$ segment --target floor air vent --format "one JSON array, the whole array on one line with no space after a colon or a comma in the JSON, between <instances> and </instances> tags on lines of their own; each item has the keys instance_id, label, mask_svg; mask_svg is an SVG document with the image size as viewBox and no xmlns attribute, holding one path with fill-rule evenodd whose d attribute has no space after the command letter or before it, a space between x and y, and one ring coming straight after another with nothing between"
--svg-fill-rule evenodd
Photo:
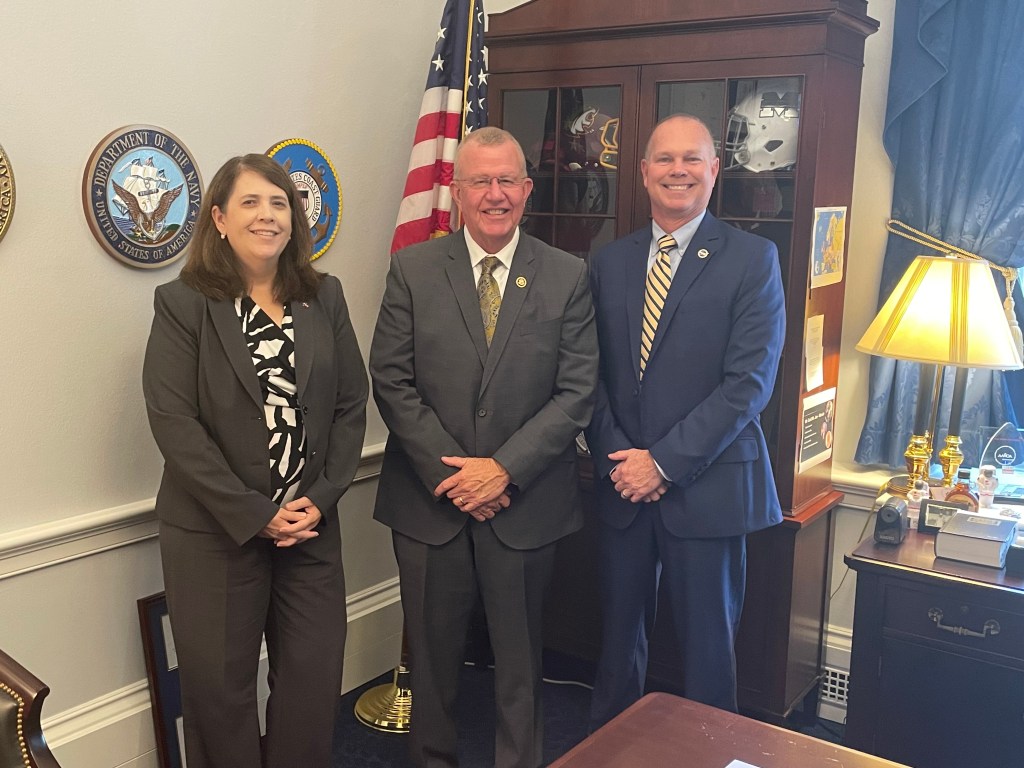
<instances>
[{"instance_id":1,"label":"floor air vent","mask_svg":"<svg viewBox=\"0 0 1024 768\"><path fill-rule=\"evenodd\" d=\"M820 689L820 698L836 704L846 705L848 691L849 673L845 671L827 667L825 667Z\"/></svg>"},{"instance_id":2,"label":"floor air vent","mask_svg":"<svg viewBox=\"0 0 1024 768\"><path fill-rule=\"evenodd\" d=\"M823 719L838 723L845 723L848 692L849 675L847 671L825 666L819 689L819 716Z\"/></svg>"}]
</instances>

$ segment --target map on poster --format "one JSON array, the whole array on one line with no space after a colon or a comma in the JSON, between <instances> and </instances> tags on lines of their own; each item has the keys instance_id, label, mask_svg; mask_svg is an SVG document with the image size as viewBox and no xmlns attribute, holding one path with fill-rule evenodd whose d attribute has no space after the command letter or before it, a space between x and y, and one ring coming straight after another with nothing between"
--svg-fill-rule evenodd
<instances>
[{"instance_id":1,"label":"map on poster","mask_svg":"<svg viewBox=\"0 0 1024 768\"><path fill-rule=\"evenodd\" d=\"M811 289L842 282L843 276L846 230L846 207L815 208L814 225L811 254Z\"/></svg>"}]
</instances>

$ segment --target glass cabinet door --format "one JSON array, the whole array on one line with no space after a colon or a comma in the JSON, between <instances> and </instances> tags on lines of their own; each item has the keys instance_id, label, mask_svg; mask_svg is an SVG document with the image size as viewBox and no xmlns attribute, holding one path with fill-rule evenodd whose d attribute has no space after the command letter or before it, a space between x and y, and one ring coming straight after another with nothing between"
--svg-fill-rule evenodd
<instances>
[{"instance_id":1,"label":"glass cabinet door","mask_svg":"<svg viewBox=\"0 0 1024 768\"><path fill-rule=\"evenodd\" d=\"M501 92L503 127L514 135L523 147L529 176L533 179L534 188L527 205L523 226L525 231L551 244L582 257L614 239L619 198L620 133L623 95L621 85L512 89Z\"/></svg>"},{"instance_id":2,"label":"glass cabinet door","mask_svg":"<svg viewBox=\"0 0 1024 768\"><path fill-rule=\"evenodd\" d=\"M775 242L779 253L783 284L787 286L794 227L794 204L799 123L803 77L783 77L657 82L655 90L655 121L677 113L692 114L702 119L710 129L720 161L719 175L708 209L721 220ZM777 382L772 399L760 416L768 439L769 456L774 466L779 453L782 386ZM785 367L780 365L780 381Z\"/></svg>"},{"instance_id":3,"label":"glass cabinet door","mask_svg":"<svg viewBox=\"0 0 1024 768\"><path fill-rule=\"evenodd\" d=\"M802 77L780 77L736 80L729 82L729 108L722 156L718 216L741 228L761 235L775 242L781 254L789 254L792 243L794 204Z\"/></svg>"},{"instance_id":4,"label":"glass cabinet door","mask_svg":"<svg viewBox=\"0 0 1024 768\"><path fill-rule=\"evenodd\" d=\"M656 91L656 121L679 112L696 115L709 125L720 159L720 173L709 208L717 217L745 230L754 232L775 242L782 256L791 253L802 77L793 76L658 83Z\"/></svg>"}]
</instances>

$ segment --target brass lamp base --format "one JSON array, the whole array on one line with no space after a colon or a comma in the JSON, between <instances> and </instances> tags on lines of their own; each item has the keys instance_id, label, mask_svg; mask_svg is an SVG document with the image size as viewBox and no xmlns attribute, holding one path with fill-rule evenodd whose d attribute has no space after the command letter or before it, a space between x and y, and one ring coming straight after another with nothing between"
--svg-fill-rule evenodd
<instances>
[{"instance_id":1,"label":"brass lamp base","mask_svg":"<svg viewBox=\"0 0 1024 768\"><path fill-rule=\"evenodd\" d=\"M411 673L404 664L400 663L395 669L393 683L376 686L368 690L361 695L355 704L354 711L356 718L365 725L380 731L396 733L407 733L410 729L412 706L412 693L409 682Z\"/></svg>"},{"instance_id":2,"label":"brass lamp base","mask_svg":"<svg viewBox=\"0 0 1024 768\"><path fill-rule=\"evenodd\" d=\"M943 470L943 485L950 488L956 481L959 469L964 459L964 455L960 449L961 441L961 437L954 435L947 435L943 449L939 453L939 460Z\"/></svg>"},{"instance_id":3,"label":"brass lamp base","mask_svg":"<svg viewBox=\"0 0 1024 768\"><path fill-rule=\"evenodd\" d=\"M926 431L923 435L912 435L904 455L907 471L907 475L898 475L889 480L885 487L885 491L893 495L906 498L908 491L913 489L917 480L922 479L928 480L929 474L929 467L932 450L930 433Z\"/></svg>"},{"instance_id":4,"label":"brass lamp base","mask_svg":"<svg viewBox=\"0 0 1024 768\"><path fill-rule=\"evenodd\" d=\"M909 481L908 475L902 474L890 478L882 488L879 495L884 492L893 496L897 496L901 498L906 498L909 491L914 486Z\"/></svg>"}]
</instances>

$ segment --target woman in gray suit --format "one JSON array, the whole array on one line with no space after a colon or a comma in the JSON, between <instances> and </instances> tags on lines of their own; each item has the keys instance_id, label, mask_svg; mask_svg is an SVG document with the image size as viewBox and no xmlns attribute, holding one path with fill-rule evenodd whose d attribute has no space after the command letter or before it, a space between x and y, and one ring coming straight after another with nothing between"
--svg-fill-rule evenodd
<instances>
[{"instance_id":1,"label":"woman in gray suit","mask_svg":"<svg viewBox=\"0 0 1024 768\"><path fill-rule=\"evenodd\" d=\"M310 263L311 237L298 193L282 166L264 155L252 154L231 159L217 172L208 189L187 260L179 278L156 289L154 320L145 358L143 382L150 425L166 464L156 504L164 578L179 667L188 768L323 767L330 765L334 716L340 690L347 614L337 504L351 482L359 462L365 426L366 373L338 279L316 272ZM264 634L269 656L269 697L262 758L257 707L257 668Z\"/></svg>"}]
</instances>

